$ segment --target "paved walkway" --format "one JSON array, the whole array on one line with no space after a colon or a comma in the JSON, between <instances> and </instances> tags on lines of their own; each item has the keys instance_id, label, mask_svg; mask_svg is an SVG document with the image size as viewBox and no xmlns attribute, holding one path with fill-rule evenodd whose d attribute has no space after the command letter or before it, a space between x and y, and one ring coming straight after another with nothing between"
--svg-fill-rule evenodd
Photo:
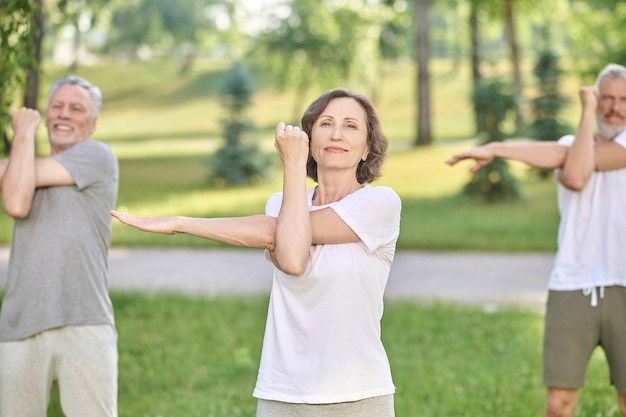
<instances>
[{"instance_id":1,"label":"paved walkway","mask_svg":"<svg viewBox=\"0 0 626 417\"><path fill-rule=\"evenodd\" d=\"M542 309L547 295L546 288L548 276L552 266L553 253L521 253L509 254L487 253L427 252L401 252L396 254L386 292L386 298L404 298L449 301L494 308L500 305L514 305ZM238 295L267 294L271 286L272 265L266 261L262 250L236 249L139 249L113 248L110 252L109 266L110 278L109 287L115 290L172 291L195 295ZM9 254L8 247L0 247L0 288L5 288Z\"/></svg>"}]
</instances>

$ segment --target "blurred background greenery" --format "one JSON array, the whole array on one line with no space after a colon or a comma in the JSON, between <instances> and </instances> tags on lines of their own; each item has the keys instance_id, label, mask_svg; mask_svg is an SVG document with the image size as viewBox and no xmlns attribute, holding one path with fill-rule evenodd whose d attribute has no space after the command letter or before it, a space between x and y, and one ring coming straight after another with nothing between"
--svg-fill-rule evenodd
<instances>
[{"instance_id":1,"label":"blurred background greenery","mask_svg":"<svg viewBox=\"0 0 626 417\"><path fill-rule=\"evenodd\" d=\"M205 217L246 215L262 212L267 196L281 190L280 164L276 161L268 170L273 174L268 180L245 185L218 187L209 185L207 162L222 143L220 123L224 117L217 88L225 70L216 69L214 62L199 61L189 76L181 78L173 61L158 61L131 65L109 63L82 67L74 71L102 87L105 101L95 138L110 144L120 161L120 183L118 209L139 215L181 215ZM409 113L410 96L401 91L411 80L412 66L406 63L396 69L377 105L383 124L391 141L390 152L381 179L376 183L392 186L403 199L403 211L399 249L537 251L554 250L558 218L553 181L540 179L524 167L513 165L522 182L524 195L522 200L488 204L463 197L459 192L470 177L467 164L452 168L443 163L448 157L477 143L477 139L471 133L471 105L457 95L453 84L461 86L462 79L435 72L437 100L443 102L438 128L448 133L430 146L412 147L407 140L412 129ZM274 158L273 128L283 117L292 95L267 84L254 95L250 118L257 123L254 133L261 144L261 150ZM143 233L114 222L113 246L221 246L208 241L184 235L166 236ZM0 212L0 243L10 243L12 220ZM50 67L43 78L46 85L66 72L66 68ZM38 146L42 155L48 151L44 127L39 130ZM448 103L456 114L446 120L443 103ZM444 68L450 63L442 61L434 64Z\"/></svg>"},{"instance_id":2,"label":"blurred background greenery","mask_svg":"<svg viewBox=\"0 0 626 417\"><path fill-rule=\"evenodd\" d=\"M345 87L367 94L375 103L392 148L380 183L394 187L404 202L399 249L533 251L554 250L558 219L552 177L515 164L492 166L481 179L467 173L467 165L449 169L443 162L455 152L492 140L552 140L575 129L579 111L577 89L593 82L595 73L608 62L624 62L626 43L615 31L626 19L626 4L612 0L414 0L272 0L254 1L232 0L48 0L8 0L0 3L0 68L0 131L5 155L10 149L10 111L21 104L45 110L46 91L53 79L71 72L83 76L102 88L105 102L95 137L110 144L121 161L119 209L142 215L237 216L261 212L268 195L281 189L280 168L273 149L273 127L281 120L295 124L308 103L328 88ZM188 236L166 237L141 233L115 224L112 244L128 246L220 246ZM0 214L0 244L10 243L11 220ZM38 152L44 156L48 151L44 128L39 129ZM474 192L468 183L482 181Z\"/></svg>"}]
</instances>

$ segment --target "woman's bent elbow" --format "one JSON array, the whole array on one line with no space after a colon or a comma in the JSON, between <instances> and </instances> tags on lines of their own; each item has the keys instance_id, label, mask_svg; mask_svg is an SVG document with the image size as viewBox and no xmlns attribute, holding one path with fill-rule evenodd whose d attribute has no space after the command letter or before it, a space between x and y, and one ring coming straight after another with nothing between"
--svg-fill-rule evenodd
<instances>
[{"instance_id":1,"label":"woman's bent elbow","mask_svg":"<svg viewBox=\"0 0 626 417\"><path fill-rule=\"evenodd\" d=\"M306 270L306 262L293 262L291 263L285 262L277 264L277 268L286 274L296 276L303 275Z\"/></svg>"}]
</instances>

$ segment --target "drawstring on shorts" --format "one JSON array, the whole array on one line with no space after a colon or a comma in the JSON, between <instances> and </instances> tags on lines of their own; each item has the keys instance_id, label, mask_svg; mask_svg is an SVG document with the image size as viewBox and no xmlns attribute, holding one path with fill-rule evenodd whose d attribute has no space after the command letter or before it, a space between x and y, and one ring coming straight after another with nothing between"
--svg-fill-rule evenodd
<instances>
[{"instance_id":1,"label":"drawstring on shorts","mask_svg":"<svg viewBox=\"0 0 626 417\"><path fill-rule=\"evenodd\" d=\"M592 287L583 289L583 296L587 296L591 295L591 306L595 308L598 304L598 297L597 288L601 289L600 290L600 298L603 299L604 297L604 286L600 286L602 287Z\"/></svg>"}]
</instances>

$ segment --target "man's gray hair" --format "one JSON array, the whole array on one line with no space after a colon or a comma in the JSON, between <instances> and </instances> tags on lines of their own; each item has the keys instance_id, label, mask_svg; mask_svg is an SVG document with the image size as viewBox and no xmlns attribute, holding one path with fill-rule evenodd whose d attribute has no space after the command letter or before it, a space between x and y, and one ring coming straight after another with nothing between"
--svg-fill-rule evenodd
<instances>
[{"instance_id":1,"label":"man's gray hair","mask_svg":"<svg viewBox=\"0 0 626 417\"><path fill-rule=\"evenodd\" d=\"M49 91L48 98L48 103L51 97L54 93L60 86L68 84L80 86L88 91L90 95L95 108L95 116L97 117L102 106L103 100L101 90L97 86L93 85L86 80L78 76L72 75L68 75L56 80L52 85Z\"/></svg>"},{"instance_id":2,"label":"man's gray hair","mask_svg":"<svg viewBox=\"0 0 626 417\"><path fill-rule=\"evenodd\" d=\"M626 80L626 67L618 64L611 63L606 66L597 76L595 86L598 87L600 82L605 76L610 75L616 78L618 77Z\"/></svg>"}]
</instances>

